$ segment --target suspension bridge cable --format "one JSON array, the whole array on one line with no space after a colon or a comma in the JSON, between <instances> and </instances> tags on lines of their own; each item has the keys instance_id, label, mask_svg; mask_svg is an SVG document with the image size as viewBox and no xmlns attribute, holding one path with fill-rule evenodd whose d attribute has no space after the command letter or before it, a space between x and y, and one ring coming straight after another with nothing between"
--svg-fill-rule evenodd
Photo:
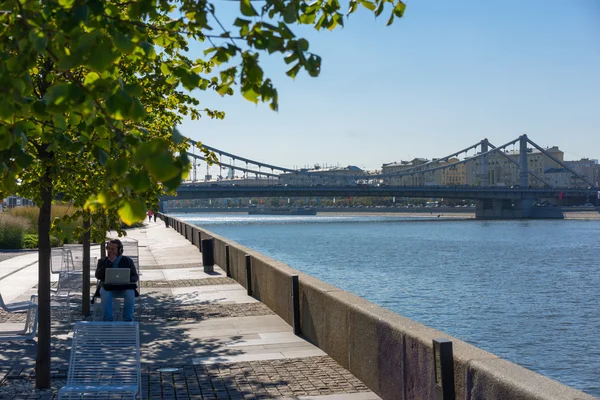
<instances>
[{"instance_id":1,"label":"suspension bridge cable","mask_svg":"<svg viewBox=\"0 0 600 400\"><path fill-rule=\"evenodd\" d=\"M496 149L497 153L501 155L511 162L519 167L520 167L520 164L516 161L511 158L501 150L505 148L504 147L500 147L496 148L494 145L489 142L488 141L488 145L494 149ZM550 187L554 186L550 184L545 181L534 173L528 169L528 173L532 175L535 178L544 184Z\"/></svg>"},{"instance_id":2,"label":"suspension bridge cable","mask_svg":"<svg viewBox=\"0 0 600 400\"><path fill-rule=\"evenodd\" d=\"M535 143L528 138L527 137L527 142L529 143L540 151L547 156L552 160L560 165L564 168L566 169L577 177L590 186L590 188L594 188L599 189L592 183L591 183L585 178L569 168L569 167L559 160L554 157L550 154L545 151L545 150Z\"/></svg>"}]
</instances>

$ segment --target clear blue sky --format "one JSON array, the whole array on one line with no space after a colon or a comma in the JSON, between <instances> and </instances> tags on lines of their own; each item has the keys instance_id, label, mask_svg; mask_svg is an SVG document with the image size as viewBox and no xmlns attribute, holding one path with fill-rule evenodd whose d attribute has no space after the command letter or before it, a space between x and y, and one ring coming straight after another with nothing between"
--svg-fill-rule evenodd
<instances>
[{"instance_id":1,"label":"clear blue sky","mask_svg":"<svg viewBox=\"0 0 600 400\"><path fill-rule=\"evenodd\" d=\"M486 137L497 147L524 133L541 146L558 145L565 153L565 159L600 158L600 0L520 0L484 1L406 0L406 15L389 27L385 26L388 17L376 19L366 11L352 15L342 30L318 32L311 28L294 29L296 34L311 41L310 50L324 57L319 78L311 78L304 72L294 80L284 75L285 65L278 56L261 55L266 74L272 78L279 93L280 111L273 113L266 104L252 104L238 95L228 99L204 92L194 92L203 107L222 109L227 115L224 121L208 120L186 121L180 128L184 135L241 156L287 167L321 164L355 165L369 169L378 169L384 163L422 157L429 158L440 157L461 149ZM231 18L232 10L222 9L232 3L217 1L223 20ZM190 50L200 52L203 45L194 45Z\"/></svg>"}]
</instances>

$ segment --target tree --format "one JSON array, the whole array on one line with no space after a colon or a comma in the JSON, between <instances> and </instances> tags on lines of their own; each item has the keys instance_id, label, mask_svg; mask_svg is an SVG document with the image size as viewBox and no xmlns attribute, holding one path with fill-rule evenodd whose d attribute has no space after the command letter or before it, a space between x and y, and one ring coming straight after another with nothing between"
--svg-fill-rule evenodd
<instances>
[{"instance_id":1,"label":"tree","mask_svg":"<svg viewBox=\"0 0 600 400\"><path fill-rule=\"evenodd\" d=\"M231 22L237 32L226 31L217 14L216 4L201 0L0 0L0 83L3 90L0 99L0 195L17 193L32 199L40 206L39 229L39 338L36 365L36 387L49 388L50 358L50 206L57 196L72 201L94 215L98 224L105 228L106 215L113 224L119 219L127 223L143 220L145 209L155 203L158 195L175 189L188 172L187 143L174 128L184 116L224 118L224 112L200 106L200 102L188 94L193 90L213 90L224 96L233 94L234 86L249 102L267 102L274 111L278 108L277 92L259 64L260 53L279 53L290 67L286 74L293 78L303 69L311 76L319 75L321 58L310 52L308 40L296 37L290 28L293 24L309 24L320 30L343 26L345 20L339 0L317 0L310 3L300 0L265 0L259 10L251 0L239 0L240 16ZM348 16L361 6L380 16L388 2L389 24L403 15L405 7L400 0L349 0ZM186 55L190 40L207 41L212 44L203 57L193 60ZM224 32L212 35L212 25L217 26Z\"/></svg>"}]
</instances>

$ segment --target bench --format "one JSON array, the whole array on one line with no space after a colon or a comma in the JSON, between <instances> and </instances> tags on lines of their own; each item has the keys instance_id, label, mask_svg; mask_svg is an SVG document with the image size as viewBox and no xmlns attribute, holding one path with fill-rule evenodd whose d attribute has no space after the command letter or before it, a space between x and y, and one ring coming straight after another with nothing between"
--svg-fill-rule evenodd
<instances>
[{"instance_id":1,"label":"bench","mask_svg":"<svg viewBox=\"0 0 600 400\"><path fill-rule=\"evenodd\" d=\"M91 396L95 398L109 398L117 395L132 399L141 398L141 372L139 326L139 322L105 322L77 321L75 325L66 385L59 390L59 399L81 398Z\"/></svg>"},{"instance_id":2,"label":"bench","mask_svg":"<svg viewBox=\"0 0 600 400\"><path fill-rule=\"evenodd\" d=\"M35 300L37 296L32 296L30 301L15 302L6 305L0 293L0 308L6 312L11 313L22 312L26 312L25 324L23 328L24 329L8 331L0 331L0 341L31 340L33 340L36 334L38 315L38 307Z\"/></svg>"},{"instance_id":3,"label":"bench","mask_svg":"<svg viewBox=\"0 0 600 400\"><path fill-rule=\"evenodd\" d=\"M83 271L72 271L65 271L59 272L59 277L56 290L51 290L55 293L51 295L51 303L52 307L56 303L60 308L64 310L64 315L69 322L71 321L71 298L74 293L78 294L82 292L83 282ZM57 314L60 320L61 315ZM62 308L60 305L62 302Z\"/></svg>"}]
</instances>

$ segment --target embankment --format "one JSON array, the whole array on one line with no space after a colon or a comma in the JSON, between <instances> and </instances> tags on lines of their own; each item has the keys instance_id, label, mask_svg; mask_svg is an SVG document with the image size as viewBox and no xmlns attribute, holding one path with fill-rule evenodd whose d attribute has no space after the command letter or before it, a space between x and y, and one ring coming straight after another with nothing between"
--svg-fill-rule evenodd
<instances>
[{"instance_id":1,"label":"embankment","mask_svg":"<svg viewBox=\"0 0 600 400\"><path fill-rule=\"evenodd\" d=\"M453 341L456 398L468 400L592 400L594 397L566 386L450 336L380 307L350 293L295 270L284 264L206 230L169 216L160 214L167 225L175 229L198 247L202 239L213 238L215 262L247 289L249 280L253 296L268 306L289 324L293 326L292 276L298 275L300 307L300 327L303 336L328 354L362 381L373 391L386 400L411 399L434 399L436 386L432 339L445 338ZM250 267L249 275L247 269L247 259Z\"/></svg>"}]
</instances>

